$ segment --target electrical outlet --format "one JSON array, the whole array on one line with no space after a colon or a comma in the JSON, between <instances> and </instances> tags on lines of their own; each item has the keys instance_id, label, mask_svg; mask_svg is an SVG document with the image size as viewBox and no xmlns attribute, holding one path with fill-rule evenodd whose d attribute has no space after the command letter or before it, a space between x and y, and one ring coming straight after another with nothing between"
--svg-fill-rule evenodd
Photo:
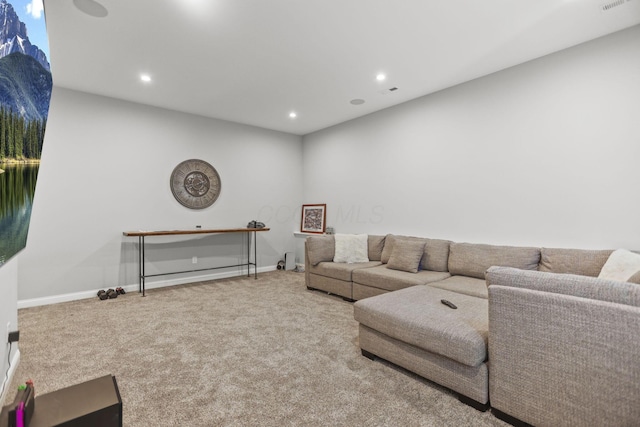
<instances>
[{"instance_id":1,"label":"electrical outlet","mask_svg":"<svg viewBox=\"0 0 640 427\"><path fill-rule=\"evenodd\" d=\"M11 331L11 322L7 322L7 328L6 335L8 344L9 343L13 343L19 341L19 331Z\"/></svg>"},{"instance_id":2,"label":"electrical outlet","mask_svg":"<svg viewBox=\"0 0 640 427\"><path fill-rule=\"evenodd\" d=\"M192 258L192 264L197 264L198 260L199 259L195 256L193 257Z\"/></svg>"}]
</instances>

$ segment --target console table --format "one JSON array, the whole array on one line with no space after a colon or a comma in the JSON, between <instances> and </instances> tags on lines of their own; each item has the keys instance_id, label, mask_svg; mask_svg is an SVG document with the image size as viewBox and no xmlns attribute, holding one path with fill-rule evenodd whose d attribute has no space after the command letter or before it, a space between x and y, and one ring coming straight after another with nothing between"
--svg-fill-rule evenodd
<instances>
[{"instance_id":1,"label":"console table","mask_svg":"<svg viewBox=\"0 0 640 427\"><path fill-rule=\"evenodd\" d=\"M123 232L123 236L134 237L138 237L139 284L139 291L145 297L145 278L150 277L168 275L234 267L247 266L247 277L250 277L250 266L253 265L255 277L257 280L257 247L256 232L262 232L269 231L269 228L234 228L232 229L204 229L182 230L154 231L135 231ZM145 237L158 236L187 235L210 234L220 234L223 233L247 233L247 262L245 263L198 269L160 273L149 275L145 275L145 265L144 261L145 255ZM253 236L253 245L254 253L253 262L251 262L251 236Z\"/></svg>"}]
</instances>

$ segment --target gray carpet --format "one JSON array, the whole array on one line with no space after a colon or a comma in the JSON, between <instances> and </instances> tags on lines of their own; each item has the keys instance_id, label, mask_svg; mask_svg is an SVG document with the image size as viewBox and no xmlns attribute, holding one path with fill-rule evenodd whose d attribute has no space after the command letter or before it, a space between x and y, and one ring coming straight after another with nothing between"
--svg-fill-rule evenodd
<instances>
[{"instance_id":1,"label":"gray carpet","mask_svg":"<svg viewBox=\"0 0 640 427\"><path fill-rule=\"evenodd\" d=\"M19 310L21 361L10 390L31 377L38 395L108 374L115 375L122 395L124 426L501 426L506 425L488 413L482 413L461 403L447 390L384 362L368 360L360 355L352 305L337 297L305 289L303 273L276 271L259 275L258 279L243 277L151 290L144 299L137 293L129 293L112 300L92 299Z\"/></svg>"}]
</instances>

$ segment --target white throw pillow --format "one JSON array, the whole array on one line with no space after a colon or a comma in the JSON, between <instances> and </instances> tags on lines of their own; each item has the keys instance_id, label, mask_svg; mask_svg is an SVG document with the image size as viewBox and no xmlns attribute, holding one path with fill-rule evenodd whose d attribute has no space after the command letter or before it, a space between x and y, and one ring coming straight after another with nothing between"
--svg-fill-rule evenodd
<instances>
[{"instance_id":1,"label":"white throw pillow","mask_svg":"<svg viewBox=\"0 0 640 427\"><path fill-rule=\"evenodd\" d=\"M612 253L603 267L598 277L599 278L626 282L635 274L640 271L640 255L624 249L618 249Z\"/></svg>"},{"instance_id":2,"label":"white throw pillow","mask_svg":"<svg viewBox=\"0 0 640 427\"><path fill-rule=\"evenodd\" d=\"M368 235L364 234L352 235L354 234L335 234L335 251L333 261L339 263L347 263L368 262Z\"/></svg>"}]
</instances>

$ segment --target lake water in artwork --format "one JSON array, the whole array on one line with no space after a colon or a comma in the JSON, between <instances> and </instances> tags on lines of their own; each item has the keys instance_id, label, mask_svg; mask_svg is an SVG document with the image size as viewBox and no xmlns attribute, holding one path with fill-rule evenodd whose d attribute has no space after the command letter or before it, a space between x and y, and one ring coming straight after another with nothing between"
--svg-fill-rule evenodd
<instances>
[{"instance_id":1,"label":"lake water in artwork","mask_svg":"<svg viewBox=\"0 0 640 427\"><path fill-rule=\"evenodd\" d=\"M0 266L25 247L27 238L32 207L35 190L39 164L6 164L0 163L0 168L5 172L0 174Z\"/></svg>"}]
</instances>

